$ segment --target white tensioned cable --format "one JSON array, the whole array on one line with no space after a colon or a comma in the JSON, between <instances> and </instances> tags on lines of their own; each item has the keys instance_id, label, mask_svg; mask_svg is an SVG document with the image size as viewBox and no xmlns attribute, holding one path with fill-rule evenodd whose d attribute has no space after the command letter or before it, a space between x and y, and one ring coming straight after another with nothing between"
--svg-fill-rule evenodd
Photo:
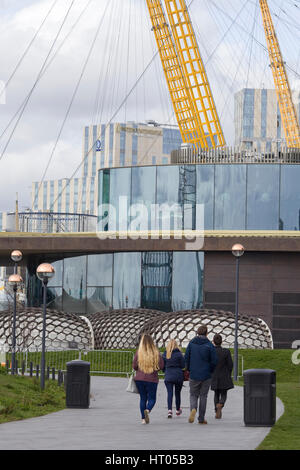
<instances>
[{"instance_id":1,"label":"white tensioned cable","mask_svg":"<svg viewBox=\"0 0 300 470\"><path fill-rule=\"evenodd\" d=\"M2 159L11 141L20 121L21 121L23 115L31 97L40 79L48 61L54 47L57 41L65 23L74 4L76 0L72 0L71 4L68 8L67 12L64 17L63 21L57 33L49 51L45 59L36 79L26 99L21 111L10 135L0 155L0 160Z\"/></svg>"},{"instance_id":2,"label":"white tensioned cable","mask_svg":"<svg viewBox=\"0 0 300 470\"><path fill-rule=\"evenodd\" d=\"M93 40L91 45L87 56L81 71L79 78L77 82L74 90L66 113L62 123L57 137L52 151L46 167L41 181L39 187L37 194L39 194L42 185L49 167L55 152L66 122L67 120L80 85L88 64L90 58L97 40L109 3L107 3L106 8L97 29Z\"/></svg>"},{"instance_id":3,"label":"white tensioned cable","mask_svg":"<svg viewBox=\"0 0 300 470\"><path fill-rule=\"evenodd\" d=\"M78 24L82 17L85 12L93 0L89 0L89 3L85 6L76 20L63 40L47 63L40 76L38 81L40 81L45 74L48 69L53 62L56 57ZM12 117L8 123L6 127L2 132L0 136L0 140L4 135L25 104L28 94L27 96L16 112Z\"/></svg>"},{"instance_id":4,"label":"white tensioned cable","mask_svg":"<svg viewBox=\"0 0 300 470\"><path fill-rule=\"evenodd\" d=\"M127 94L113 114L107 124L105 129L107 129L110 124L120 111L128 98L132 93L135 89L151 66L159 52L158 49L149 62L146 67L136 81ZM85 162L85 161L93 151L97 143L96 141L90 148L82 160L76 168L70 177L66 179L67 182L58 195L53 203L53 207L56 202L61 196L70 183L71 179L74 177ZM188 7L190 7L194 0L191 1ZM97 140L102 137L98 135Z\"/></svg>"},{"instance_id":5,"label":"white tensioned cable","mask_svg":"<svg viewBox=\"0 0 300 470\"><path fill-rule=\"evenodd\" d=\"M21 65L26 56L30 50L35 40L41 31L48 18L56 5L58 1L59 0L54 0L54 1L51 6L39 27L23 53L17 63L13 71L7 80L0 94L0 98L5 91Z\"/></svg>"}]
</instances>

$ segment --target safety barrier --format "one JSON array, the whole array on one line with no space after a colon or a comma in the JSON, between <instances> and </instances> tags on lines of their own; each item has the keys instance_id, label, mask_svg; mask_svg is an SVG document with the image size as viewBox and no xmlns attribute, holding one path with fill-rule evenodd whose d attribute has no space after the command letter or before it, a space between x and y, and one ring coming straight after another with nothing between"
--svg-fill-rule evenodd
<instances>
[{"instance_id":1,"label":"safety barrier","mask_svg":"<svg viewBox=\"0 0 300 470\"><path fill-rule=\"evenodd\" d=\"M45 369L66 372L66 364L73 360L83 360L91 363L90 370L91 374L126 375L130 374L132 370L132 364L134 355L134 351L116 350L95 350L91 351L75 350L66 350L62 351L46 351L45 356ZM41 361L41 351L34 351L19 351L15 353L15 374L32 375L39 373ZM11 372L11 353L6 353L6 368Z\"/></svg>"}]
</instances>

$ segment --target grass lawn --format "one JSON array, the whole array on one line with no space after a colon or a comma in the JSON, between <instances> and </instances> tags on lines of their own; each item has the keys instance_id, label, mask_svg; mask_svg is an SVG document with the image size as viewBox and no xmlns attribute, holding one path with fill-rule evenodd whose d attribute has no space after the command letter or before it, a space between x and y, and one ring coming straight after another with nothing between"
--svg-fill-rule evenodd
<instances>
[{"instance_id":1,"label":"grass lawn","mask_svg":"<svg viewBox=\"0 0 300 470\"><path fill-rule=\"evenodd\" d=\"M259 446L257 450L300 450L300 365L293 364L291 358L293 350L239 350L244 359L244 369L261 368L276 369L276 394L283 402L285 410L283 415L270 430L270 432Z\"/></svg>"},{"instance_id":2,"label":"grass lawn","mask_svg":"<svg viewBox=\"0 0 300 470\"><path fill-rule=\"evenodd\" d=\"M65 391L63 386L59 387L56 382L46 381L45 391L40 391L40 382L35 378L7 375L3 369L0 372L0 424L2 423L40 416L53 412L61 410L65 408Z\"/></svg>"}]
</instances>

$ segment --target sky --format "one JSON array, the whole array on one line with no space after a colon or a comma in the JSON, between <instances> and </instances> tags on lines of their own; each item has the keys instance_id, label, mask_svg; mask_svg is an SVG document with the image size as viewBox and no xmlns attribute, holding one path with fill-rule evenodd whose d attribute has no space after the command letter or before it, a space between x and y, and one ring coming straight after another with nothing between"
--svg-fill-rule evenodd
<instances>
[{"instance_id":1,"label":"sky","mask_svg":"<svg viewBox=\"0 0 300 470\"><path fill-rule=\"evenodd\" d=\"M158 55L154 59L156 47L145 0L0 0L0 81L7 86L0 97L0 211L13 211L17 192L21 211L31 206L31 183L42 179L67 178L73 176L81 161L84 126L99 123L155 120L163 124L175 124L171 103ZM258 0L187 0L193 24L227 142L231 146L234 141L234 93L245 87L273 87ZM300 57L299 51L300 3L296 0L269 0L284 58L289 67L289 75L292 87L299 89ZM76 176L82 175L80 167Z\"/></svg>"}]
</instances>

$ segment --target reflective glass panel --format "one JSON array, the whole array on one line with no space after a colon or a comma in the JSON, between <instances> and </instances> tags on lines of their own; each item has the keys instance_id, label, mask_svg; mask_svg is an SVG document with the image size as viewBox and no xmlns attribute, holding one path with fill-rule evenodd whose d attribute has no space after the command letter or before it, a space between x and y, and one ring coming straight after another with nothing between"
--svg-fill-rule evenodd
<instances>
[{"instance_id":1,"label":"reflective glass panel","mask_svg":"<svg viewBox=\"0 0 300 470\"><path fill-rule=\"evenodd\" d=\"M300 230L300 165L282 165L281 168L280 202L280 229L285 230Z\"/></svg>"},{"instance_id":2,"label":"reflective glass panel","mask_svg":"<svg viewBox=\"0 0 300 470\"><path fill-rule=\"evenodd\" d=\"M111 206L111 211L109 219L109 230L115 230L126 231L128 228L128 213L130 205L131 179L131 168L124 168L120 169L114 169L110 171L110 193L109 202Z\"/></svg>"},{"instance_id":3,"label":"reflective glass panel","mask_svg":"<svg viewBox=\"0 0 300 470\"><path fill-rule=\"evenodd\" d=\"M246 165L216 165L215 170L215 230L245 229L246 192Z\"/></svg>"},{"instance_id":4,"label":"reflective glass panel","mask_svg":"<svg viewBox=\"0 0 300 470\"><path fill-rule=\"evenodd\" d=\"M65 258L64 263L64 294L70 298L82 300L86 298L86 264L87 256L81 256L79 257L69 258Z\"/></svg>"},{"instance_id":5,"label":"reflective glass panel","mask_svg":"<svg viewBox=\"0 0 300 470\"><path fill-rule=\"evenodd\" d=\"M55 286L62 286L63 280L63 260L58 260L60 261L51 262L51 263L55 270L55 274L52 279L51 278L48 282L48 287Z\"/></svg>"},{"instance_id":6,"label":"reflective glass panel","mask_svg":"<svg viewBox=\"0 0 300 470\"><path fill-rule=\"evenodd\" d=\"M204 252L173 252L173 273L172 296L172 309L176 311L179 310L196 309L202 307L203 299L203 279L204 257Z\"/></svg>"},{"instance_id":7,"label":"reflective glass panel","mask_svg":"<svg viewBox=\"0 0 300 470\"><path fill-rule=\"evenodd\" d=\"M151 167L136 167L132 168L132 187L131 210L131 214L130 229L134 231L139 230L149 230L151 227L151 205L155 204L156 180L156 166Z\"/></svg>"},{"instance_id":8,"label":"reflective glass panel","mask_svg":"<svg viewBox=\"0 0 300 470\"><path fill-rule=\"evenodd\" d=\"M141 300L141 253L116 253L114 256L113 288L113 307L114 309L139 307Z\"/></svg>"},{"instance_id":9,"label":"reflective glass panel","mask_svg":"<svg viewBox=\"0 0 300 470\"><path fill-rule=\"evenodd\" d=\"M261 165L248 165L247 194L247 230L278 230L279 226L279 165Z\"/></svg>"},{"instance_id":10,"label":"reflective glass panel","mask_svg":"<svg viewBox=\"0 0 300 470\"><path fill-rule=\"evenodd\" d=\"M191 230L196 228L196 165L185 165L179 167L179 202L183 208L183 228L186 230Z\"/></svg>"},{"instance_id":11,"label":"reflective glass panel","mask_svg":"<svg viewBox=\"0 0 300 470\"><path fill-rule=\"evenodd\" d=\"M61 311L63 309L62 298L62 288L47 287L47 308Z\"/></svg>"},{"instance_id":12,"label":"reflective glass panel","mask_svg":"<svg viewBox=\"0 0 300 470\"><path fill-rule=\"evenodd\" d=\"M151 308L164 311L171 311L171 305L172 275L172 253L168 252L147 252L142 254L142 295L141 304L142 308Z\"/></svg>"},{"instance_id":13,"label":"reflective glass panel","mask_svg":"<svg viewBox=\"0 0 300 470\"><path fill-rule=\"evenodd\" d=\"M87 274L87 286L112 286L112 274L113 254L102 254L98 255L88 255Z\"/></svg>"},{"instance_id":14,"label":"reflective glass panel","mask_svg":"<svg viewBox=\"0 0 300 470\"><path fill-rule=\"evenodd\" d=\"M157 166L157 203L159 206L157 209L158 228L166 230L182 229L182 207L179 203L179 166Z\"/></svg>"},{"instance_id":15,"label":"reflective glass panel","mask_svg":"<svg viewBox=\"0 0 300 470\"><path fill-rule=\"evenodd\" d=\"M110 195L110 169L106 169L99 172L99 186L98 209L98 216L97 231L108 231L109 212L108 207Z\"/></svg>"},{"instance_id":16,"label":"reflective glass panel","mask_svg":"<svg viewBox=\"0 0 300 470\"><path fill-rule=\"evenodd\" d=\"M200 218L201 214L200 208L198 205L204 205L204 229L209 230L213 229L214 195L214 173L215 165L196 165L197 176L196 197L197 208L196 227L199 230L203 229Z\"/></svg>"},{"instance_id":17,"label":"reflective glass panel","mask_svg":"<svg viewBox=\"0 0 300 470\"><path fill-rule=\"evenodd\" d=\"M112 305L112 287L87 287L87 313L92 313L99 312L104 310L108 310Z\"/></svg>"}]
</instances>

